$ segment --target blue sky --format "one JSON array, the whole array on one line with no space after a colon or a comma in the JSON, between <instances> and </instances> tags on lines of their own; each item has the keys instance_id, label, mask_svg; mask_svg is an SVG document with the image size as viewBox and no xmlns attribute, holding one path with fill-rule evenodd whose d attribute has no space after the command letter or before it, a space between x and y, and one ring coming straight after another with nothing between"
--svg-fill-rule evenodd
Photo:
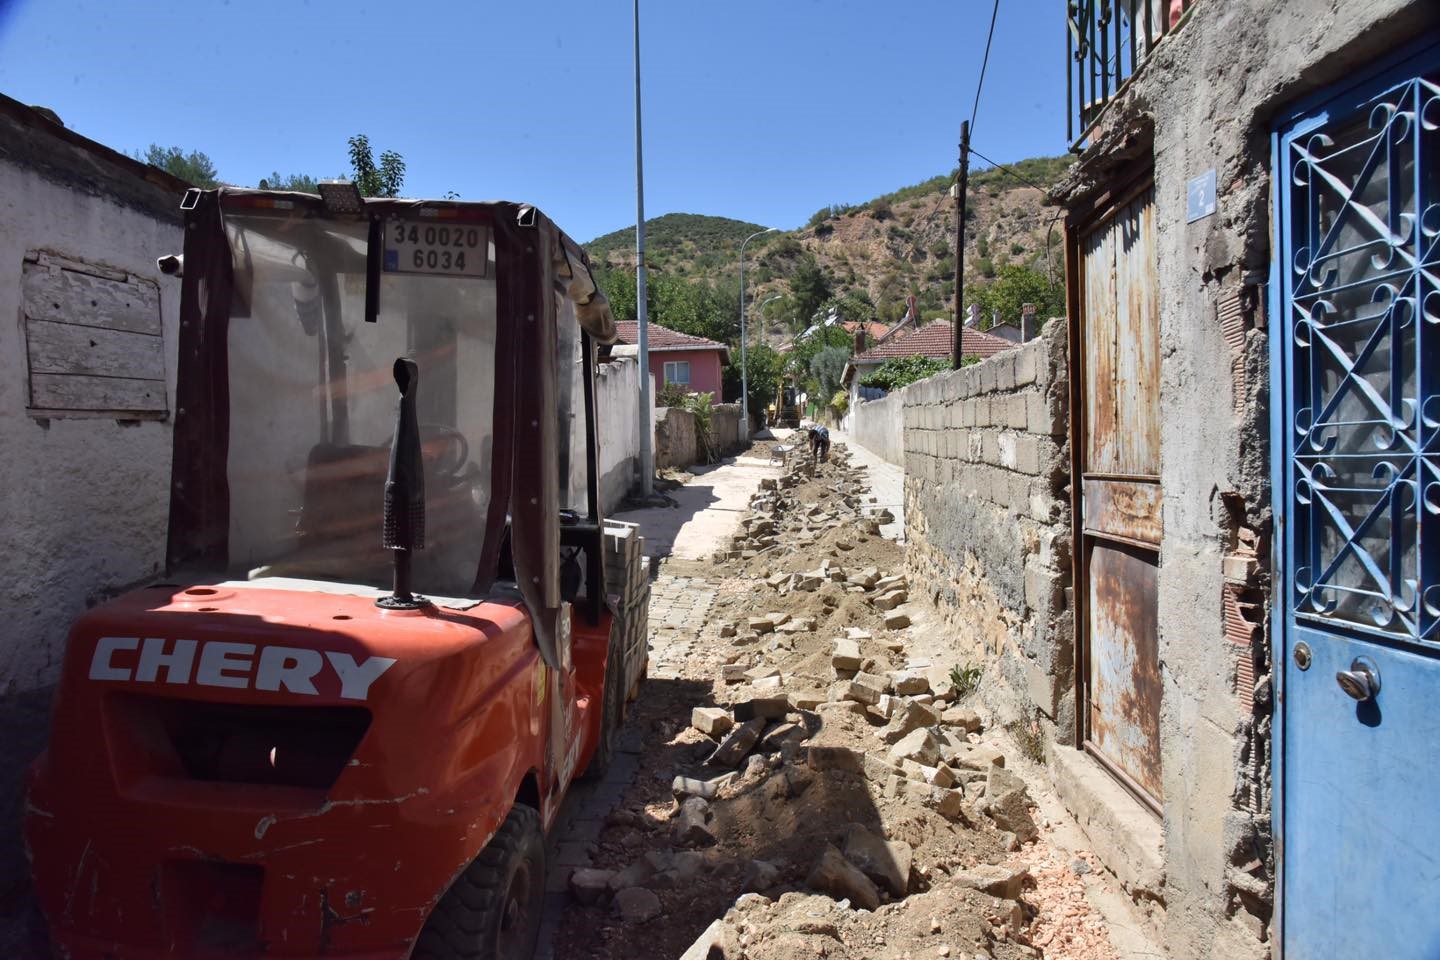
<instances>
[{"instance_id":1,"label":"blue sky","mask_svg":"<svg viewBox=\"0 0 1440 960\"><path fill-rule=\"evenodd\" d=\"M536 202L579 241L634 223L632 43L630 0L477 0L467 3L306 0L227 0L180 4L129 0L0 0L0 93L54 109L69 127L116 148L133 150L154 142L207 152L226 181L251 185L274 170L330 176L345 172L347 136L364 131L377 149L397 149L409 164L405 194ZM862 201L953 167L959 124L970 112L992 4L981 0L641 0L647 217L672 212L713 213L793 229L826 203ZM1002 0L974 141L975 148L1001 162L1064 151L1063 7L1059 0Z\"/></svg>"}]
</instances>

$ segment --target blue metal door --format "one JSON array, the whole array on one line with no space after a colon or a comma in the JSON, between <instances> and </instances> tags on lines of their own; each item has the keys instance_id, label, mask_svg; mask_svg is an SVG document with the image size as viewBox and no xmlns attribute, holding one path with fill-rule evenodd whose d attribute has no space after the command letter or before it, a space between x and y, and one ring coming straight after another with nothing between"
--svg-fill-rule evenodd
<instances>
[{"instance_id":1,"label":"blue metal door","mask_svg":"<svg viewBox=\"0 0 1440 960\"><path fill-rule=\"evenodd\" d=\"M1274 267L1273 430L1275 508L1283 559L1277 588L1276 651L1280 692L1276 810L1279 822L1281 939L1284 960L1339 957L1440 958L1440 486L1440 49L1432 44L1315 104L1278 130L1274 139L1277 254Z\"/></svg>"}]
</instances>

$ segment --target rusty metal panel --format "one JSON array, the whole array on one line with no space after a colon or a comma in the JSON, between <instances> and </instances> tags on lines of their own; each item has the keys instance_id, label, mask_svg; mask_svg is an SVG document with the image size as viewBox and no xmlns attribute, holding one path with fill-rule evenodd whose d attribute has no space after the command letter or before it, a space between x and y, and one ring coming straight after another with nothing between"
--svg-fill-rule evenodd
<instances>
[{"instance_id":1,"label":"rusty metal panel","mask_svg":"<svg viewBox=\"0 0 1440 960\"><path fill-rule=\"evenodd\" d=\"M1107 534L1141 542L1158 545L1162 536L1161 489L1158 484L1147 482L1085 478L1083 482L1084 492L1084 525L1087 533Z\"/></svg>"},{"instance_id":2,"label":"rusty metal panel","mask_svg":"<svg viewBox=\"0 0 1440 960\"><path fill-rule=\"evenodd\" d=\"M1114 400L1115 355L1114 351L1116 306L1114 237L1108 223L1081 238L1082 332L1082 360L1086 385L1084 413L1086 432L1083 466L1086 471L1115 472L1108 453L1114 448L1117 426L1117 413Z\"/></svg>"},{"instance_id":3,"label":"rusty metal panel","mask_svg":"<svg viewBox=\"0 0 1440 960\"><path fill-rule=\"evenodd\" d=\"M1114 388L1117 426L1113 459L1115 473L1158 477L1160 470L1160 413L1159 400L1160 358L1154 196L1153 186L1140 194L1117 214L1114 223L1116 250L1116 352Z\"/></svg>"},{"instance_id":4,"label":"rusty metal panel","mask_svg":"<svg viewBox=\"0 0 1440 960\"><path fill-rule=\"evenodd\" d=\"M1088 551L1090 664L1089 739L1102 754L1158 801L1163 797L1159 737L1159 712L1161 692L1157 645L1158 627L1157 555L1153 551L1118 543L1092 541Z\"/></svg>"}]
</instances>

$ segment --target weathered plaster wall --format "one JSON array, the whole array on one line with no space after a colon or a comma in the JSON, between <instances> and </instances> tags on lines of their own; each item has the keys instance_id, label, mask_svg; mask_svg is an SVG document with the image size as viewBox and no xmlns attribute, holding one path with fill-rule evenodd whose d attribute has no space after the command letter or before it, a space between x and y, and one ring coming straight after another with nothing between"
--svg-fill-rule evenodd
<instances>
[{"instance_id":1,"label":"weathered plaster wall","mask_svg":"<svg viewBox=\"0 0 1440 960\"><path fill-rule=\"evenodd\" d=\"M696 462L696 428L695 415L683 409L670 407L660 407L655 410L654 462L657 469L668 467L688 467Z\"/></svg>"},{"instance_id":2,"label":"weathered plaster wall","mask_svg":"<svg viewBox=\"0 0 1440 960\"><path fill-rule=\"evenodd\" d=\"M44 745L50 700L70 623L87 608L162 569L167 530L171 437L169 420L38 419L28 413L29 382L21 283L25 254L40 249L151 280L159 285L167 394L173 404L180 282L158 274L155 257L180 251L179 196L133 177L128 179L81 150L0 118L0 452L0 512L5 550L0 552L0 735L0 904L9 901L13 884L23 884L28 873L18 844L19 795L24 769Z\"/></svg>"},{"instance_id":3,"label":"weathered plaster wall","mask_svg":"<svg viewBox=\"0 0 1440 960\"><path fill-rule=\"evenodd\" d=\"M1144 164L1153 155L1161 322L1161 433L1164 537L1159 574L1159 657L1162 668L1161 744L1164 791L1164 940L1177 958L1264 956L1273 889L1267 764L1269 747L1268 638L1257 629L1248 644L1236 644L1224 628L1225 593L1238 590L1266 605L1270 522L1267 411L1268 370L1263 288L1270 261L1270 127L1282 108L1398 48L1440 17L1434 3L1381 0L1341 4L1328 0L1217 2L1201 0L1112 107L1076 173L1057 193L1076 208L1098 193L1125 164ZM1217 171L1218 213L1187 225L1186 181L1212 167ZM1252 688L1246 662L1260 684Z\"/></svg>"},{"instance_id":4,"label":"weathered plaster wall","mask_svg":"<svg viewBox=\"0 0 1440 960\"><path fill-rule=\"evenodd\" d=\"M854 441L888 462L903 466L905 455L905 422L903 414L904 399L898 391L877 400L858 402L848 410L844 426Z\"/></svg>"},{"instance_id":5,"label":"weathered plaster wall","mask_svg":"<svg viewBox=\"0 0 1440 960\"><path fill-rule=\"evenodd\" d=\"M957 642L957 660L985 668L982 694L1002 722L1024 725L1022 732L1067 740L1073 725L1073 631L1065 593L1070 567L1066 445L1066 328L1064 320L1052 320L1038 339L977 364L922 380L877 403L898 399L903 405L907 567L914 595L929 596Z\"/></svg>"},{"instance_id":6,"label":"weathered plaster wall","mask_svg":"<svg viewBox=\"0 0 1440 960\"><path fill-rule=\"evenodd\" d=\"M640 386L638 361L632 358L623 358L597 365L595 388L599 450L600 497L603 514L612 511L635 485L639 475L639 446L640 442L639 409ZM584 483L583 446L577 466L579 470L578 483Z\"/></svg>"},{"instance_id":7,"label":"weathered plaster wall","mask_svg":"<svg viewBox=\"0 0 1440 960\"><path fill-rule=\"evenodd\" d=\"M740 430L740 406L738 402L725 404L712 404L711 429L717 455L726 456L734 453L741 447Z\"/></svg>"}]
</instances>

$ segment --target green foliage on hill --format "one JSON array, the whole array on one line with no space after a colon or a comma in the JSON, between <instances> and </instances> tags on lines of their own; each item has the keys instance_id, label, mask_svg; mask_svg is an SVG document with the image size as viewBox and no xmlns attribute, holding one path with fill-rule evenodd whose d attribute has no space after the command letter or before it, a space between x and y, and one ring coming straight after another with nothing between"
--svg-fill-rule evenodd
<instances>
[{"instance_id":1,"label":"green foliage on hill","mask_svg":"<svg viewBox=\"0 0 1440 960\"><path fill-rule=\"evenodd\" d=\"M994 312L998 310L1002 318L1014 322L1019 320L1023 303L1036 304L1038 316L1042 324L1047 318L1065 315L1063 282L1051 283L1044 273L1023 265L1009 264L999 268L994 281L986 286L966 287L967 308L971 302L981 307L981 328L988 328Z\"/></svg>"},{"instance_id":2,"label":"green foliage on hill","mask_svg":"<svg viewBox=\"0 0 1440 960\"><path fill-rule=\"evenodd\" d=\"M673 330L730 344L738 340L739 312L738 287L728 283L713 284L702 280L661 273L647 274L647 312L650 321ZM635 273L631 269L602 269L595 270L597 282L611 304L612 313L617 321L634 321L638 319Z\"/></svg>"},{"instance_id":3,"label":"green foliage on hill","mask_svg":"<svg viewBox=\"0 0 1440 960\"><path fill-rule=\"evenodd\" d=\"M721 217L692 214L674 213L646 220L647 262L663 269L669 264L689 266L682 271L690 275L698 267L726 273L738 271L738 248L747 236L764 229L762 225ZM628 259L633 262L635 232L632 225L606 234L583 245L593 260ZM756 255L768 238L755 239L747 248L747 259Z\"/></svg>"}]
</instances>

